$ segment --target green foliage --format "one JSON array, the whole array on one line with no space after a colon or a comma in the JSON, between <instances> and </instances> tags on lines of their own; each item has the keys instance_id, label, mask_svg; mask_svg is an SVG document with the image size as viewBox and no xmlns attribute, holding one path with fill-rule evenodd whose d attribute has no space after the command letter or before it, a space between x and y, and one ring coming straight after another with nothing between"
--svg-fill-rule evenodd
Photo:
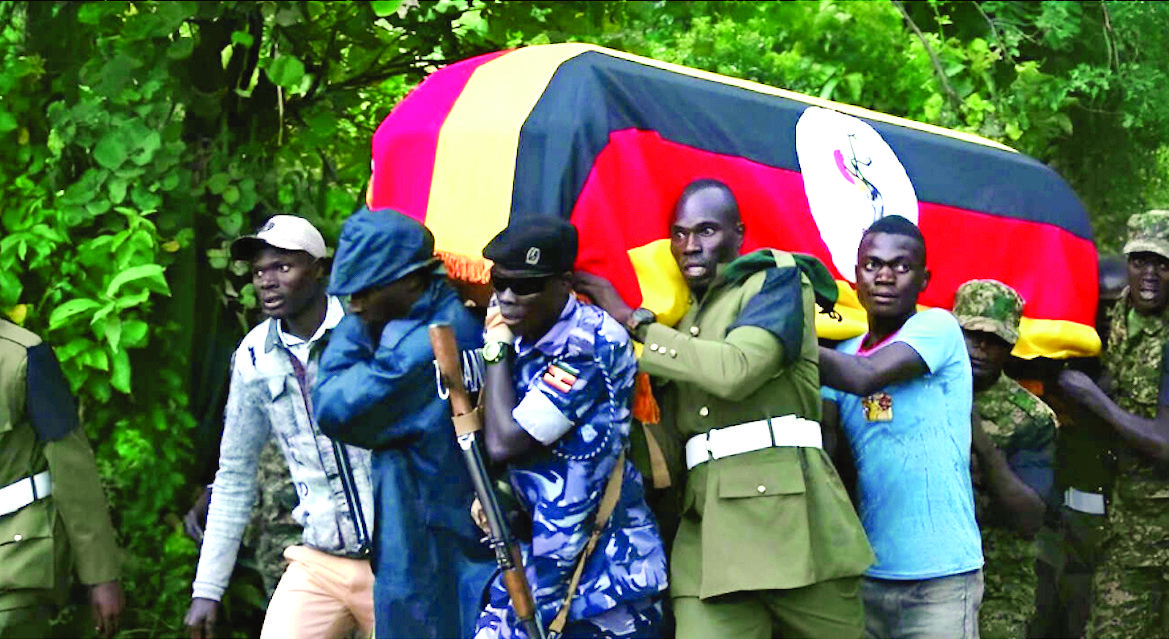
<instances>
[{"instance_id":1,"label":"green foliage","mask_svg":"<svg viewBox=\"0 0 1169 639\"><path fill-rule=\"evenodd\" d=\"M292 212L316 221L328 237L335 236L341 219L361 202L369 167L368 146L375 127L404 93L434 66L483 51L482 22L469 1L432 3L384 2L0 2L0 308L53 344L80 405L125 554L125 580L130 607L123 620L124 636L177 636L188 601L198 549L182 533L180 519L200 486L196 458L214 443L198 428L215 413L217 393L202 384L222 385L227 359L206 360L220 342L234 343L256 319L254 290L241 279L247 267L228 261L227 243L275 212ZM224 602L227 635L247 636L259 603L254 586L240 583ZM204 361L219 374L200 376L194 363Z\"/></svg>"}]
</instances>

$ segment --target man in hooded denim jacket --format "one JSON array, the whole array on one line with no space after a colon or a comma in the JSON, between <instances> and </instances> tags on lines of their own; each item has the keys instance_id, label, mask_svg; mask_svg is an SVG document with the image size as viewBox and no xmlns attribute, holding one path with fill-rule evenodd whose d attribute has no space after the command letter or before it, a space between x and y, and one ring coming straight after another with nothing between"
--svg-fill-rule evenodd
<instances>
[{"instance_id":1,"label":"man in hooded denim jacket","mask_svg":"<svg viewBox=\"0 0 1169 639\"><path fill-rule=\"evenodd\" d=\"M475 493L455 439L449 406L437 393L434 357L427 332L431 323L451 324L464 357L464 375L469 391L478 391L481 378L481 324L466 310L435 258L433 235L417 221L391 210L358 210L342 228L328 292L350 298L350 314L338 324L322 356L313 405L322 431L341 441L373 450L372 469L376 509L373 555L376 638L468 636L480 608L480 596L494 566L492 553L482 544L467 511Z\"/></svg>"}]
</instances>

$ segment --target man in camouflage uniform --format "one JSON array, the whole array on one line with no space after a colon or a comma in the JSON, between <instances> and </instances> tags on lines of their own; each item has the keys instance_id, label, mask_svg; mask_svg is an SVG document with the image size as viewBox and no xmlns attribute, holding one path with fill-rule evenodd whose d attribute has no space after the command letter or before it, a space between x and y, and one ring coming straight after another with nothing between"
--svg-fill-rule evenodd
<instances>
[{"instance_id":1,"label":"man in camouflage uniform","mask_svg":"<svg viewBox=\"0 0 1169 639\"><path fill-rule=\"evenodd\" d=\"M1034 550L1029 538L1040 528L1053 482L1052 460L1056 427L1055 414L1038 398L1001 372L1018 337L1018 329L1024 301L1011 287L994 280L973 280L962 285L957 291L953 311L964 332L973 373L974 399L972 474L975 487L975 504L983 541L985 590L980 615L981 634L988 637L1021 637L1031 611L1035 591Z\"/></svg>"},{"instance_id":2,"label":"man in camouflage uniform","mask_svg":"<svg viewBox=\"0 0 1169 639\"><path fill-rule=\"evenodd\" d=\"M1057 433L1055 460L1055 503L1050 504L1043 528L1036 536L1036 564L1037 584L1034 616L1028 626L1027 637L1036 639L1057 637L1070 639L1084 637L1092 607L1093 579L1107 532L1105 509L1106 494L1111 492L1112 474L1115 462L1113 429L1096 414L1084 410L1054 383L1065 364L1046 367L1039 376L1042 399L1055 411L1060 427ZM1126 289L1128 278L1127 260L1120 254L1099 257L1099 302L1095 330L1106 340L1109 333L1109 314ZM1099 357L1065 363L1096 377L1100 371Z\"/></svg>"},{"instance_id":3,"label":"man in camouflage uniform","mask_svg":"<svg viewBox=\"0 0 1169 639\"><path fill-rule=\"evenodd\" d=\"M1111 529L1097 577L1090 636L1101 637L1148 637L1169 635L1166 611L1169 573L1169 475L1165 461L1169 458L1169 393L1164 347L1169 336L1169 211L1152 211L1129 218L1129 239L1124 248L1128 261L1128 289L1112 310L1108 346L1103 359L1105 375L1098 385L1080 371L1061 372L1060 387L1112 427L1116 433L1117 473L1108 515Z\"/></svg>"}]
</instances>

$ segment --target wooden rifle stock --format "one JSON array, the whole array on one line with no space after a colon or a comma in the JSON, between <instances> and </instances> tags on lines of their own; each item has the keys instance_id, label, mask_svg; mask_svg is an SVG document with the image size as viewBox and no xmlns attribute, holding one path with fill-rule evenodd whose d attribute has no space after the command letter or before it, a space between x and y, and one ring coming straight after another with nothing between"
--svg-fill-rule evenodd
<instances>
[{"instance_id":1,"label":"wooden rifle stock","mask_svg":"<svg viewBox=\"0 0 1169 639\"><path fill-rule=\"evenodd\" d=\"M490 546L494 550L504 585L509 595L516 615L523 625L530 639L545 639L547 635L539 616L523 565L520 548L511 534L501 510L487 470L479 437L482 426L481 417L474 407L463 380L460 362L461 356L451 326L444 324L432 324L429 328L429 335L442 385L448 393L458 442L475 488L476 494L488 520Z\"/></svg>"}]
</instances>

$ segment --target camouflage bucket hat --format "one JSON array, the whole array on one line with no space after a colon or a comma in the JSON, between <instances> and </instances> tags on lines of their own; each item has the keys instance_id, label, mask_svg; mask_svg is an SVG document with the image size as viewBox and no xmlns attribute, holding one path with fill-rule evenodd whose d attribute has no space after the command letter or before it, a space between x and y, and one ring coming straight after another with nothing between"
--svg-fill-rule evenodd
<instances>
[{"instance_id":1,"label":"camouflage bucket hat","mask_svg":"<svg viewBox=\"0 0 1169 639\"><path fill-rule=\"evenodd\" d=\"M1151 252L1169 259L1169 211L1161 210L1152 210L1145 213L1135 214L1130 217L1128 221L1129 238L1122 251L1127 254L1140 252Z\"/></svg>"},{"instance_id":2,"label":"camouflage bucket hat","mask_svg":"<svg viewBox=\"0 0 1169 639\"><path fill-rule=\"evenodd\" d=\"M959 287L956 293L953 309L953 313L963 329L989 332L997 335L1012 345L1016 343L1024 301L1016 291L1002 282L989 280L970 280Z\"/></svg>"}]
</instances>

